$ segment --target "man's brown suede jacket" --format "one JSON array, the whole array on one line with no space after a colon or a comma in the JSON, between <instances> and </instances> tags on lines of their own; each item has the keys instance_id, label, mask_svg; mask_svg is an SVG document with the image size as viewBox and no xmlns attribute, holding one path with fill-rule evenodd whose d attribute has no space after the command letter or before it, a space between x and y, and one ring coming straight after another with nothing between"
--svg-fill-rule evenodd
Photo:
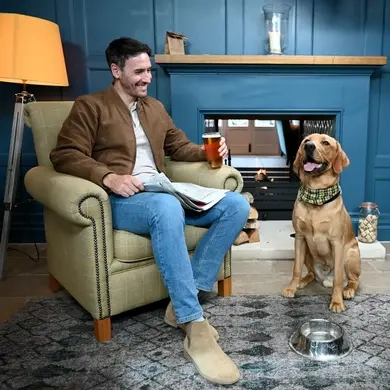
<instances>
[{"instance_id":1,"label":"man's brown suede jacket","mask_svg":"<svg viewBox=\"0 0 390 390\"><path fill-rule=\"evenodd\" d=\"M130 111L112 85L106 90L82 96L76 100L58 136L56 147L50 152L50 158L56 171L80 177L91 181L103 187L102 180L108 173L125 174L132 174L136 157L136 141ZM191 143L183 131L175 127L172 120L161 103L155 99L147 97L138 100L137 111L140 122L150 143L157 169L164 173L164 165L165 151L173 160L184 161L205 161L205 153L198 144Z\"/></svg>"}]
</instances>

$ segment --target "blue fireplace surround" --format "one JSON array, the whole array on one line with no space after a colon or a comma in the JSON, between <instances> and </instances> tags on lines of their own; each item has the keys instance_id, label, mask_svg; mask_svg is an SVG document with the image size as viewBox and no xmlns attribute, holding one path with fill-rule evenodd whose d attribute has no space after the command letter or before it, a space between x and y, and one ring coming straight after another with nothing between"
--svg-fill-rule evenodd
<instances>
[{"instance_id":1,"label":"blue fireplace surround","mask_svg":"<svg viewBox=\"0 0 390 390\"><path fill-rule=\"evenodd\" d=\"M341 176L341 184L344 202L356 229L359 212L359 205L365 200L367 155L367 141L369 134L369 116L370 78L378 66L337 65L245 65L163 64L158 64L170 75L171 107L171 114L176 126L183 129L192 141L200 143L204 127L204 116L210 114L255 114L301 114L336 115L336 136L350 160L350 166L344 170Z\"/></svg>"}]
</instances>

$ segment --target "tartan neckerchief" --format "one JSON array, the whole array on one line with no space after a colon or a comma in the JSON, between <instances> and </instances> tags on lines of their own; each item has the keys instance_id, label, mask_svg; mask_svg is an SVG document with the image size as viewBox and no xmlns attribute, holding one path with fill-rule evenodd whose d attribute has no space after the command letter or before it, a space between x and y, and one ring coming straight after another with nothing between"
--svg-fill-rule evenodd
<instances>
[{"instance_id":1,"label":"tartan neckerchief","mask_svg":"<svg viewBox=\"0 0 390 390\"><path fill-rule=\"evenodd\" d=\"M298 194L298 200L314 205L322 205L331 201L338 197L341 193L341 189L338 183L337 183L331 187L326 188L322 189L311 189L301 184Z\"/></svg>"}]
</instances>

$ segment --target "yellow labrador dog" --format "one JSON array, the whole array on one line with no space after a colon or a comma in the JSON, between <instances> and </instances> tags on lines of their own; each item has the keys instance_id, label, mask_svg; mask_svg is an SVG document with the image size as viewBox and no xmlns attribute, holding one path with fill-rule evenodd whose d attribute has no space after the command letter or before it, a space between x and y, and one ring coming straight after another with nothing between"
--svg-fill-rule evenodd
<instances>
[{"instance_id":1,"label":"yellow labrador dog","mask_svg":"<svg viewBox=\"0 0 390 390\"><path fill-rule=\"evenodd\" d=\"M358 289L361 270L361 262L358 242L353 231L351 219L344 206L339 185L339 176L343 169L349 165L349 160L339 143L333 138L324 134L311 134L302 141L293 165L294 170L302 181L294 207L292 220L295 231L295 259L292 279L288 287L283 290L282 295L286 297L294 297L297 288L303 288L315 279L324 285L329 287L333 285L332 297L329 309L335 312L341 312L345 310L343 299L352 299ZM307 269L307 275L301 278L304 263ZM328 279L331 273L335 274L333 283Z\"/></svg>"}]
</instances>

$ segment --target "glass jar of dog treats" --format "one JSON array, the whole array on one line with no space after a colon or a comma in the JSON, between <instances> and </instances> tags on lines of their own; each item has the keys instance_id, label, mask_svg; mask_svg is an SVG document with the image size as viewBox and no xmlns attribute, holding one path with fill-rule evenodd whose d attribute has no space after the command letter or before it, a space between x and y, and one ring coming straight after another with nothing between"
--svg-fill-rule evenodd
<instances>
[{"instance_id":1,"label":"glass jar of dog treats","mask_svg":"<svg viewBox=\"0 0 390 390\"><path fill-rule=\"evenodd\" d=\"M363 243L372 243L376 242L378 233L378 221L380 212L379 211L378 205L372 202L363 202L360 206L360 211L358 229L358 240Z\"/></svg>"}]
</instances>

